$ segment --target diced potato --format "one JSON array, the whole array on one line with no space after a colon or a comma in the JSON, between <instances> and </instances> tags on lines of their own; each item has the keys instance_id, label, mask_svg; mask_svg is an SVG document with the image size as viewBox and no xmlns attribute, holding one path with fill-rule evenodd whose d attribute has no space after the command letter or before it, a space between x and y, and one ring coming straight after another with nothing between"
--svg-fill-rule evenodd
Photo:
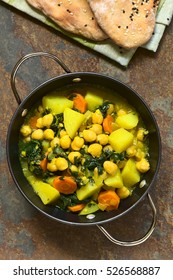
<instances>
[{"instance_id":1,"label":"diced potato","mask_svg":"<svg viewBox=\"0 0 173 280\"><path fill-rule=\"evenodd\" d=\"M76 194L77 194L77 198L80 200L83 200L93 195L99 190L100 190L100 186L97 186L95 183L89 182L87 184L83 186L79 189L77 189Z\"/></svg>"},{"instance_id":2,"label":"diced potato","mask_svg":"<svg viewBox=\"0 0 173 280\"><path fill-rule=\"evenodd\" d=\"M134 159L130 158L127 162L125 166L122 171L122 175L124 186L128 188L131 187L140 181L140 174L136 167L136 163L135 163Z\"/></svg>"},{"instance_id":3,"label":"diced potato","mask_svg":"<svg viewBox=\"0 0 173 280\"><path fill-rule=\"evenodd\" d=\"M120 128L116 130L109 135L109 142L112 147L116 152L120 153L124 151L131 145L132 145L134 137L132 133L123 128Z\"/></svg>"},{"instance_id":4,"label":"diced potato","mask_svg":"<svg viewBox=\"0 0 173 280\"><path fill-rule=\"evenodd\" d=\"M86 205L81 211L79 214L80 215L87 215L95 212L99 210L98 204L96 202L92 201L90 201L90 202L86 204Z\"/></svg>"},{"instance_id":5,"label":"diced potato","mask_svg":"<svg viewBox=\"0 0 173 280\"><path fill-rule=\"evenodd\" d=\"M85 118L84 114L82 114L69 108L65 108L64 113L64 125L67 132L71 139L73 139L76 133L80 127Z\"/></svg>"},{"instance_id":6,"label":"diced potato","mask_svg":"<svg viewBox=\"0 0 173 280\"><path fill-rule=\"evenodd\" d=\"M37 179L33 180L31 180L31 184L33 188L33 189L40 198L45 205L51 203L55 202L60 196L60 195L59 191L52 187L50 184L46 183L43 182Z\"/></svg>"},{"instance_id":7,"label":"diced potato","mask_svg":"<svg viewBox=\"0 0 173 280\"><path fill-rule=\"evenodd\" d=\"M138 120L138 115L134 112L130 112L130 113L123 115L117 117L116 119L116 123L121 127L127 129L132 129L137 126L139 119Z\"/></svg>"},{"instance_id":8,"label":"diced potato","mask_svg":"<svg viewBox=\"0 0 173 280\"><path fill-rule=\"evenodd\" d=\"M42 105L44 110L47 109L51 109L51 112L55 114L59 114L64 112L65 108L72 108L73 106L73 101L66 98L67 97L62 96L58 96L55 94L50 94L52 95L47 95L42 98Z\"/></svg>"},{"instance_id":9,"label":"diced potato","mask_svg":"<svg viewBox=\"0 0 173 280\"><path fill-rule=\"evenodd\" d=\"M88 105L88 109L91 111L93 111L99 106L103 103L103 98L92 93L88 91L86 94L85 99L87 101Z\"/></svg>"},{"instance_id":10,"label":"diced potato","mask_svg":"<svg viewBox=\"0 0 173 280\"><path fill-rule=\"evenodd\" d=\"M120 170L118 169L115 175L114 176L110 176L105 179L104 182L107 186L115 188L119 188L123 187L123 182Z\"/></svg>"}]
</instances>

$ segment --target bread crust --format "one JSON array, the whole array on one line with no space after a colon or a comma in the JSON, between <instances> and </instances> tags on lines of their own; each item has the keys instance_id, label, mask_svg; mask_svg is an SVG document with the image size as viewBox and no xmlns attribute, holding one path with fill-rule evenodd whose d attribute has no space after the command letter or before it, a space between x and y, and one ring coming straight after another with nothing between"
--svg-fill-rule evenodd
<instances>
[{"instance_id":1,"label":"bread crust","mask_svg":"<svg viewBox=\"0 0 173 280\"><path fill-rule=\"evenodd\" d=\"M107 38L106 34L103 31L99 26L91 9L87 1L88 0L82 0L78 1L72 0L64 0L60 1L54 0L26 0L30 5L39 10L54 21L57 25L65 30L81 36L83 36L91 40L97 41L101 41Z\"/></svg>"}]
</instances>

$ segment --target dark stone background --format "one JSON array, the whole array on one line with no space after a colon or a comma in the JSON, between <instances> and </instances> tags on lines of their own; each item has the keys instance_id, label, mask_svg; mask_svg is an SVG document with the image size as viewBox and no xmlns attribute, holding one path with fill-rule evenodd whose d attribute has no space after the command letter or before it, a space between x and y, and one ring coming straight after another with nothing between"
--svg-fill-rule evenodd
<instances>
[{"instance_id":1,"label":"dark stone background","mask_svg":"<svg viewBox=\"0 0 173 280\"><path fill-rule=\"evenodd\" d=\"M167 29L156 53L139 48L126 70L110 60L90 50L67 38L26 15L0 2L0 98L1 102L0 109L0 230L0 259L4 260L9 259L46 259L50 260L55 259L84 259L92 260L137 259L141 260L150 259L173 259L173 120L173 21ZM122 247L112 244L99 230L96 226L90 227L80 227L68 225L53 221L45 217L32 208L19 192L16 187L9 172L6 157L6 135L10 120L17 107L10 85L10 74L16 62L25 54L36 51L47 51L59 56L72 71L92 71L106 74L118 78L129 85L143 96L155 115L160 129L162 140L162 161L157 181L150 192L156 206L158 214L156 228L151 237L144 243L135 247ZM152 214L146 196L141 203L135 208L122 218L105 225L112 235L123 240L131 240L141 237L148 229L152 220ZM25 64L19 72L17 86L20 96L24 97L34 87L49 78L62 73L61 69L48 59L32 59Z\"/></svg>"}]
</instances>

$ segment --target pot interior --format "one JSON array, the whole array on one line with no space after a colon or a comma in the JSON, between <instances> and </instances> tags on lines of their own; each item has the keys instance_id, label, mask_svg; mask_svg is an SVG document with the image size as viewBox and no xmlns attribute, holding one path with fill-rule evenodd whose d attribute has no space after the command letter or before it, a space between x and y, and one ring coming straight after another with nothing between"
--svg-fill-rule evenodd
<instances>
[{"instance_id":1,"label":"pot interior","mask_svg":"<svg viewBox=\"0 0 173 280\"><path fill-rule=\"evenodd\" d=\"M151 111L142 98L134 91L121 82L109 77L100 74L92 73L82 73L78 73L66 74L49 80L38 87L30 93L20 105L13 116L9 127L7 139L7 158L11 174L19 190L24 196L33 206L44 214L58 221L71 224L82 225L88 225L99 224L113 220L121 216L138 204L138 203L146 194L155 181L159 169L161 154L161 147L159 131L156 121ZM121 201L119 208L116 211L104 212L99 211L94 214L94 218L90 219L84 216L80 216L76 214L65 212L53 206L43 204L38 196L34 193L32 188L24 176L22 170L19 159L18 146L20 126L23 124L24 118L21 113L25 110L30 111L33 106L46 94L55 90L69 86L75 88L79 88L86 85L98 85L115 92L126 99L138 111L142 118L149 133L150 170L144 175L144 180L146 181L146 185L141 188L137 187L133 192L133 195Z\"/></svg>"}]
</instances>

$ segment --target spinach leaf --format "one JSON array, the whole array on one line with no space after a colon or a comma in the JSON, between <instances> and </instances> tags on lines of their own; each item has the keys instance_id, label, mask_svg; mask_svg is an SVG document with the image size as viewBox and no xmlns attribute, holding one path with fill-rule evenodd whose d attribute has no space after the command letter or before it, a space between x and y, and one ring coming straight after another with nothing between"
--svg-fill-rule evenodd
<instances>
[{"instance_id":1,"label":"spinach leaf","mask_svg":"<svg viewBox=\"0 0 173 280\"><path fill-rule=\"evenodd\" d=\"M98 109L100 110L104 118L105 118L107 114L107 110L109 109L110 105L110 104L114 104L109 101L104 101L102 105L100 105Z\"/></svg>"},{"instance_id":2,"label":"spinach leaf","mask_svg":"<svg viewBox=\"0 0 173 280\"><path fill-rule=\"evenodd\" d=\"M103 164L105 160L105 155L103 152L102 155L99 157L92 157L91 155L87 155L87 156L84 163L84 169L87 169L93 171L97 166L98 170L98 173L101 174L102 174L103 170Z\"/></svg>"},{"instance_id":3,"label":"spinach leaf","mask_svg":"<svg viewBox=\"0 0 173 280\"><path fill-rule=\"evenodd\" d=\"M77 204L84 203L86 203L90 200L88 199L81 201L79 201L75 193L73 194L67 195L61 194L60 198L59 198L56 206L63 210L67 210L68 208L68 206L73 206Z\"/></svg>"},{"instance_id":4,"label":"spinach leaf","mask_svg":"<svg viewBox=\"0 0 173 280\"><path fill-rule=\"evenodd\" d=\"M40 166L40 162L42 158L42 145L40 141L36 140L31 140L31 141L24 143L23 144L19 146L20 151L21 159L26 159L28 166L29 170L32 172L37 176L41 177L43 173L43 171Z\"/></svg>"},{"instance_id":5,"label":"spinach leaf","mask_svg":"<svg viewBox=\"0 0 173 280\"><path fill-rule=\"evenodd\" d=\"M54 115L53 121L50 127L55 133L56 134L58 134L59 128L59 123L63 123L63 113L59 113L61 114Z\"/></svg>"},{"instance_id":6,"label":"spinach leaf","mask_svg":"<svg viewBox=\"0 0 173 280\"><path fill-rule=\"evenodd\" d=\"M22 147L22 151L26 153L26 159L27 157L29 161L37 161L41 159L42 145L40 141L36 140L31 140L31 141L24 143L23 143Z\"/></svg>"}]
</instances>

